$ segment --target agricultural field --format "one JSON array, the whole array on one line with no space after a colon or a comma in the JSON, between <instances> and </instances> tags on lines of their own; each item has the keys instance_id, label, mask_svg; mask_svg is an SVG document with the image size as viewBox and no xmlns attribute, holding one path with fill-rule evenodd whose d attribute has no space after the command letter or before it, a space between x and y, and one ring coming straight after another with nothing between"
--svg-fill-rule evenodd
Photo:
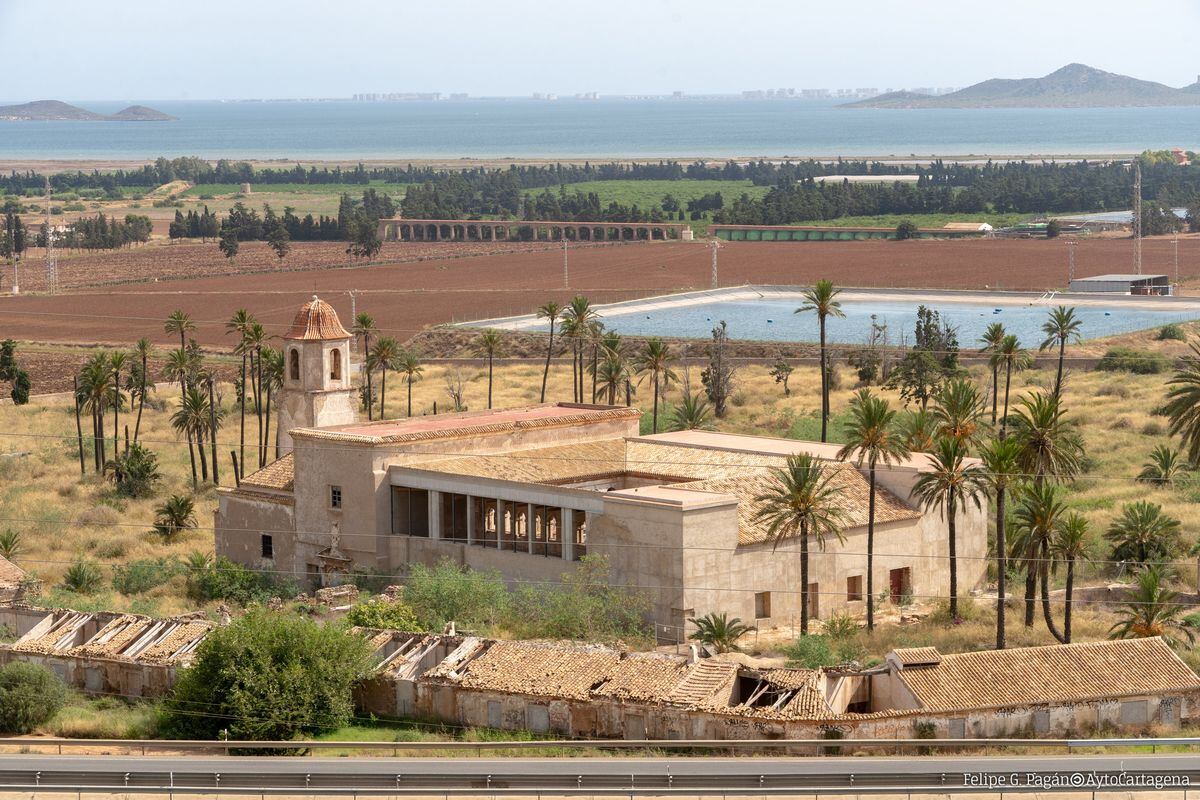
<instances>
[{"instance_id":1,"label":"agricultural field","mask_svg":"<svg viewBox=\"0 0 1200 800\"><path fill-rule=\"evenodd\" d=\"M212 488L203 488L193 495L198 526L167 543L151 531L156 506L169 494L191 494L188 451L167 422L175 401L173 387L161 382L143 419L143 441L157 454L164 479L152 497L135 500L118 496L111 485L90 472L80 477L72 404L62 397L38 398L26 407L0 406L0 429L21 434L5 437L0 465L0 519L19 536L21 550L14 559L42 579L47 602L81 608L114 608L161 614L215 606L188 596L188 572L182 565L194 553L211 553ZM1188 473L1172 488L1151 488L1133 480L1155 445L1170 444L1165 419L1154 412L1163 401L1167 373L1147 375L1072 370L1065 394L1069 415L1080 424L1088 459L1086 469L1064 499L1088 519L1087 556L1095 561L1077 572L1077 586L1100 585L1126 578L1117 564L1107 563L1111 548L1102 535L1128 501L1148 499L1182 522L1183 547L1179 564L1180 588L1190 591L1195 562L1185 555L1197 539L1196 503L1200 500L1200 478ZM790 380L791 395L787 397L763 365L745 365L738 369L730 411L715 427L732 432L811 439L819 435L817 370L799 365ZM949 653L986 646L992 636L992 613L985 593L964 604L965 623L949 626L935 603L906 609L905 614L929 615L921 622L882 626L876 635L854 634L854 648L876 658L892 647L932 644ZM413 387L413 414L451 409L449 386L462 383L466 407L478 410L487 402L487 371L479 364L430 363ZM498 407L537 402L542 368L534 363L501 363L496 369L494 391ZM831 441L841 440L855 377L841 365L832 399ZM237 449L237 412L230 386L220 386L225 420L219 445L224 481L229 481L228 450ZM1107 611L1078 608L1075 629L1079 640L1103 638L1113 620ZM665 429L686 386L699 391L699 366L680 366L678 383L667 393L659 422ZM1054 380L1051 369L1018 372L1014 380L1013 397L1046 387ZM1042 621L1026 630L1015 612L1010 616L1012 645L1050 642ZM791 630L762 631L744 644L748 649L770 654L792 639ZM81 561L90 564L101 575L85 592L66 589L68 569ZM570 368L564 360L553 364L548 399L569 399ZM387 417L405 415L404 382L393 375L388 385ZM161 565L161 572L145 566L151 586L131 585L121 571L133 563ZM644 410L643 431L651 430L650 394L643 385L634 401ZM975 366L970 374L982 386L988 386L990 372ZM897 623L899 609L886 605L880 617ZM1053 579L1061 587L1062 572Z\"/></svg>"},{"instance_id":2,"label":"agricultural field","mask_svg":"<svg viewBox=\"0 0 1200 800\"><path fill-rule=\"evenodd\" d=\"M564 184L564 188L569 194L577 191L598 194L603 205L614 201L626 205L637 204L642 210L659 206L666 195L671 194L686 208L687 201L697 199L706 194L721 192L726 205L744 194L757 198L764 196L771 187L754 185L750 180L613 180ZM542 190L527 190L527 194L537 194ZM553 193L558 187L549 187Z\"/></svg>"},{"instance_id":3,"label":"agricultural field","mask_svg":"<svg viewBox=\"0 0 1200 800\"><path fill-rule=\"evenodd\" d=\"M904 221L911 221L923 228L941 228L952 222L986 222L997 228L1013 225L1027 220L1036 215L1013 213L997 213L985 212L977 214L928 214L860 216L848 216L825 220L811 220L801 221L794 224L833 227L876 227L893 229Z\"/></svg>"}]
</instances>

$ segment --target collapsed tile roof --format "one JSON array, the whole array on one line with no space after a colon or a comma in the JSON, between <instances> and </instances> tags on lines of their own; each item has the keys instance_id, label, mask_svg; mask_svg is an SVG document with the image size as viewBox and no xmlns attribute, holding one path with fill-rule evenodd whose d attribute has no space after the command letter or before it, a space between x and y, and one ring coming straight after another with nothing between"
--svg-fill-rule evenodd
<instances>
[{"instance_id":1,"label":"collapsed tile roof","mask_svg":"<svg viewBox=\"0 0 1200 800\"><path fill-rule=\"evenodd\" d=\"M1141 639L1104 641L941 655L933 648L917 648L922 651L933 651L938 660L922 663L902 662L899 675L924 710L947 711L1003 707L1159 694L1167 692L1200 690L1200 679L1160 637ZM912 650L893 653L909 660Z\"/></svg>"},{"instance_id":2,"label":"collapsed tile roof","mask_svg":"<svg viewBox=\"0 0 1200 800\"><path fill-rule=\"evenodd\" d=\"M65 610L48 612L44 619L10 646L17 653L33 653L71 658L125 660L146 664L169 665L186 663L190 656L213 628L214 624L205 620L186 618L157 619L131 614L93 613Z\"/></svg>"},{"instance_id":3,"label":"collapsed tile roof","mask_svg":"<svg viewBox=\"0 0 1200 800\"><path fill-rule=\"evenodd\" d=\"M22 581L26 579L26 574L23 570L3 556L0 556L0 587L9 588L14 588L21 585Z\"/></svg>"}]
</instances>

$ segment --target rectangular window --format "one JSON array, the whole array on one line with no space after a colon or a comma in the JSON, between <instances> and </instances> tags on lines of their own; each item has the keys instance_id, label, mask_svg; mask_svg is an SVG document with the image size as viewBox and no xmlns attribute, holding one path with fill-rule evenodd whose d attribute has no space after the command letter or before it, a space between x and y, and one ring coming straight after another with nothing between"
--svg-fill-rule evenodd
<instances>
[{"instance_id":1,"label":"rectangular window","mask_svg":"<svg viewBox=\"0 0 1200 800\"><path fill-rule=\"evenodd\" d=\"M891 602L897 605L905 605L912 602L911 568L904 568L889 570L889 590Z\"/></svg>"},{"instance_id":2,"label":"rectangular window","mask_svg":"<svg viewBox=\"0 0 1200 800\"><path fill-rule=\"evenodd\" d=\"M414 489L403 487L393 487L393 521L392 534L425 537L429 537L429 499L427 490Z\"/></svg>"},{"instance_id":3,"label":"rectangular window","mask_svg":"<svg viewBox=\"0 0 1200 800\"><path fill-rule=\"evenodd\" d=\"M863 576L851 576L847 578L847 601L851 602L863 600Z\"/></svg>"},{"instance_id":4,"label":"rectangular window","mask_svg":"<svg viewBox=\"0 0 1200 800\"><path fill-rule=\"evenodd\" d=\"M330 504L330 509L342 509L342 488L339 486L335 486L331 485L329 488Z\"/></svg>"},{"instance_id":5,"label":"rectangular window","mask_svg":"<svg viewBox=\"0 0 1200 800\"><path fill-rule=\"evenodd\" d=\"M273 540L271 535L262 534L261 537L261 557L264 559L273 559Z\"/></svg>"},{"instance_id":6,"label":"rectangular window","mask_svg":"<svg viewBox=\"0 0 1200 800\"><path fill-rule=\"evenodd\" d=\"M444 492L441 495L441 537L446 540L463 542L467 542L468 495Z\"/></svg>"},{"instance_id":7,"label":"rectangular window","mask_svg":"<svg viewBox=\"0 0 1200 800\"><path fill-rule=\"evenodd\" d=\"M754 594L755 606L755 619L766 619L771 617L771 597L770 592L759 592Z\"/></svg>"},{"instance_id":8,"label":"rectangular window","mask_svg":"<svg viewBox=\"0 0 1200 800\"><path fill-rule=\"evenodd\" d=\"M810 583L808 587L807 597L808 605L808 614L811 619L820 619L820 590L819 583Z\"/></svg>"}]
</instances>

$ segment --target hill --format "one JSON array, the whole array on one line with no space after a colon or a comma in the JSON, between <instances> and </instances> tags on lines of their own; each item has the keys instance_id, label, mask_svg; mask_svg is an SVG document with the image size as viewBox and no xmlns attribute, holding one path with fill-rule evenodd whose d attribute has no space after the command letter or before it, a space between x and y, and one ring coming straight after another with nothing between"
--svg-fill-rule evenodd
<instances>
[{"instance_id":1,"label":"hill","mask_svg":"<svg viewBox=\"0 0 1200 800\"><path fill-rule=\"evenodd\" d=\"M1037 107L1052 108L1177 106L1200 105L1200 82L1181 89L1104 71L1081 64L1070 64L1040 78L1008 79L991 79L945 95L933 96L907 92L895 92L841 106L849 108L1006 108Z\"/></svg>"},{"instance_id":2,"label":"hill","mask_svg":"<svg viewBox=\"0 0 1200 800\"><path fill-rule=\"evenodd\" d=\"M166 121L176 119L162 112L143 106L134 105L126 108L113 115L103 115L57 100L40 100L17 105L0 106L0 120L41 121Z\"/></svg>"}]
</instances>

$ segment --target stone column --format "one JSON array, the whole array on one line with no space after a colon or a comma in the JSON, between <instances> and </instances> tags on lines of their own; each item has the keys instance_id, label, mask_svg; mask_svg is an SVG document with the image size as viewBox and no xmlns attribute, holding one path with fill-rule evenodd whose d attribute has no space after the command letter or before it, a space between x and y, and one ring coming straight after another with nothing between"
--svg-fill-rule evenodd
<instances>
[{"instance_id":1,"label":"stone column","mask_svg":"<svg viewBox=\"0 0 1200 800\"><path fill-rule=\"evenodd\" d=\"M476 535L474 521L475 519L474 510L476 499L470 495L465 495L467 508L466 520L467 532L467 544L470 545L474 543Z\"/></svg>"},{"instance_id":2,"label":"stone column","mask_svg":"<svg viewBox=\"0 0 1200 800\"><path fill-rule=\"evenodd\" d=\"M505 501L496 498L496 545L497 549L503 549L506 530L504 514L505 512Z\"/></svg>"},{"instance_id":3,"label":"stone column","mask_svg":"<svg viewBox=\"0 0 1200 800\"><path fill-rule=\"evenodd\" d=\"M535 534L536 522L534 511L534 507L531 503L527 505L527 553L533 554L534 534Z\"/></svg>"},{"instance_id":4,"label":"stone column","mask_svg":"<svg viewBox=\"0 0 1200 800\"><path fill-rule=\"evenodd\" d=\"M442 538L441 523L441 492L430 490L428 494L429 510L428 514L429 522L429 538L437 540Z\"/></svg>"},{"instance_id":5,"label":"stone column","mask_svg":"<svg viewBox=\"0 0 1200 800\"><path fill-rule=\"evenodd\" d=\"M562 538L562 559L570 562L574 560L574 513L573 509L563 507L560 512L561 525L560 526L560 535Z\"/></svg>"}]
</instances>

